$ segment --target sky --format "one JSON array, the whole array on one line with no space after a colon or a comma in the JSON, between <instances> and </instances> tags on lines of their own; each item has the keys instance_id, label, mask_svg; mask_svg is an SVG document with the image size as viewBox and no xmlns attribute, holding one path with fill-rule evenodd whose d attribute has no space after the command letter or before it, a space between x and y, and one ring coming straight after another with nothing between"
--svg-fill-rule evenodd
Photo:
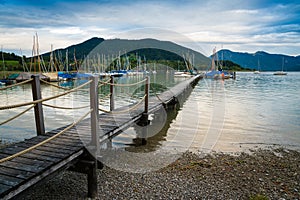
<instances>
[{"instance_id":1,"label":"sky","mask_svg":"<svg viewBox=\"0 0 300 200\"><path fill-rule=\"evenodd\" d=\"M54 49L65 48L71 45L80 43L92 37L100 37L106 39L112 39L116 38L127 39L153 38L161 40L168 40L193 49L207 56L211 55L214 47L218 50L223 48L233 51L253 53L257 51L295 56L300 55L300 3L296 0L213 0L128 0L124 1L116 0L100 0L96 1L88 0L42 0L38 1L32 0L0 0L0 45L4 52L13 52L19 55L31 56L33 45L33 35L38 34L40 53L49 52L52 44Z\"/></svg>"}]
</instances>

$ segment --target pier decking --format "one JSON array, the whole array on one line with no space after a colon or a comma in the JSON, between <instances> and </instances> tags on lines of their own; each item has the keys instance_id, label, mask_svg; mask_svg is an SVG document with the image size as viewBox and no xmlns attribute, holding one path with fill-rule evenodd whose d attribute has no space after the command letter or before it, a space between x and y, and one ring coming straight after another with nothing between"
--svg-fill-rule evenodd
<instances>
[{"instance_id":1,"label":"pier decking","mask_svg":"<svg viewBox=\"0 0 300 200\"><path fill-rule=\"evenodd\" d=\"M78 132L85 132L90 134L91 130L91 119L81 121L78 125L66 130L63 134L55 135L68 126L42 134L36 136L30 139L11 145L0 150L0 160L16 154L25 150L30 149L18 156L13 157L0 163L0 199L9 199L18 195L25 191L32 186L36 184L40 184L44 181L54 176L63 170L70 169L77 171L86 173L88 176L88 197L95 197L97 190L97 179L95 173L97 167L100 168L99 164L96 159L92 157L86 149L86 145L83 144L82 139ZM126 113L115 114L121 109L117 109L113 112L100 114L98 123L97 124L101 134L98 140L100 143L119 134L133 123L141 120L145 114L145 108L138 107ZM148 105L146 114L149 114L163 107L175 102L177 98L184 94L185 90L189 87L197 83L202 76L198 75L180 83L169 90L161 94L157 97L152 97L147 100ZM50 141L40 144L48 139Z\"/></svg>"}]
</instances>

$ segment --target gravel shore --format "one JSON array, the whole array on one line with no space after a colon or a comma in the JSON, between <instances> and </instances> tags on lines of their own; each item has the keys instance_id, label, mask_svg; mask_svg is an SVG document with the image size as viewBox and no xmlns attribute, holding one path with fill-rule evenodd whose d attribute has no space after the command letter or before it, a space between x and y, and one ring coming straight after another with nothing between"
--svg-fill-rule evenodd
<instances>
[{"instance_id":1,"label":"gravel shore","mask_svg":"<svg viewBox=\"0 0 300 200\"><path fill-rule=\"evenodd\" d=\"M238 155L233 155L218 153L211 154L204 157L190 152L184 153L182 157L170 165L157 171L141 174L118 171L106 167L102 170L98 170L98 189L99 191L97 199L283 199L300 199L300 152L281 148L270 150L253 150L251 154L245 153L241 153ZM32 188L20 199L87 199L87 186L86 175L67 171L45 183Z\"/></svg>"}]
</instances>

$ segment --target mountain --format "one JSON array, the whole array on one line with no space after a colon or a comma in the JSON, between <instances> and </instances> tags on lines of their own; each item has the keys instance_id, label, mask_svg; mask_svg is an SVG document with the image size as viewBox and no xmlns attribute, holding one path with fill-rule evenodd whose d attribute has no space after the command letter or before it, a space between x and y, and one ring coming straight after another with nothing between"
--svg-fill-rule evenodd
<instances>
[{"instance_id":1,"label":"mountain","mask_svg":"<svg viewBox=\"0 0 300 200\"><path fill-rule=\"evenodd\" d=\"M197 69L206 69L210 62L209 58L198 52L193 50L174 43L169 41L162 41L154 39L126 40L128 39L115 39L105 40L101 38L94 37L90 39L79 44L73 45L68 47L64 49L58 49L54 51L55 56L59 59L63 61L66 57L66 53L68 50L68 58L70 62L74 61L74 49L77 60L82 60L86 57L92 58L96 58L100 55L112 56L117 57L118 55L137 54L141 57L142 60L152 61L171 60L173 64L179 60L184 63L183 57L184 57L191 62L193 62ZM49 60L50 52L49 52L42 55L45 60Z\"/></svg>"},{"instance_id":2,"label":"mountain","mask_svg":"<svg viewBox=\"0 0 300 200\"><path fill-rule=\"evenodd\" d=\"M247 53L235 52L225 49L217 52L217 53L219 60L228 60L238 64L244 68L247 68L255 70L259 69L261 71L275 71L282 70L282 65L284 71L300 71L300 56L292 56L277 54L270 54L263 51L258 51L254 53Z\"/></svg>"},{"instance_id":3,"label":"mountain","mask_svg":"<svg viewBox=\"0 0 300 200\"><path fill-rule=\"evenodd\" d=\"M93 37L93 38L87 40L81 43L73 45L70 46L65 48L57 49L53 51L56 56L58 57L60 56L61 58L59 59L65 60L66 56L66 52L68 51L68 59L69 57L70 61L74 61L74 51L77 59L82 59L99 44L105 40L102 38ZM51 51L50 52L42 54L42 55L45 60L49 60Z\"/></svg>"}]
</instances>

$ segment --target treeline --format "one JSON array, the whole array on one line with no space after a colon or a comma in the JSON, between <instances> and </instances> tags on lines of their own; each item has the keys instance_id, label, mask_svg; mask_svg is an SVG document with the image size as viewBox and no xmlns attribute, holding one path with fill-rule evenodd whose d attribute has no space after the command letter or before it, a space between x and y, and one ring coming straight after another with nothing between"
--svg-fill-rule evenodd
<instances>
[{"instance_id":1,"label":"treeline","mask_svg":"<svg viewBox=\"0 0 300 200\"><path fill-rule=\"evenodd\" d=\"M251 71L253 70L249 68L245 68L236 63L233 62L228 60L220 60L217 62L216 60L215 63L219 70L221 69L231 71Z\"/></svg>"},{"instance_id":2,"label":"treeline","mask_svg":"<svg viewBox=\"0 0 300 200\"><path fill-rule=\"evenodd\" d=\"M1 60L0 65L2 71L19 71L23 70L22 59L22 57L17 55L13 53L9 53L3 52L0 51ZM24 60L26 60L26 58L27 57L23 56Z\"/></svg>"}]
</instances>

